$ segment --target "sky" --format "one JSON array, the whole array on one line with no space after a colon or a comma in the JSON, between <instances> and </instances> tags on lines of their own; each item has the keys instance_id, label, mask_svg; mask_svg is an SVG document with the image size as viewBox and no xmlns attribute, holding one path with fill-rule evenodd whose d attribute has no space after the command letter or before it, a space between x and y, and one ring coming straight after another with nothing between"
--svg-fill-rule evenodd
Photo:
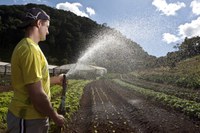
<instances>
[{"instance_id":1,"label":"sky","mask_svg":"<svg viewBox=\"0 0 200 133\"><path fill-rule=\"evenodd\" d=\"M190 37L199 36L200 32L200 0L0 0L0 5L18 5L30 3L43 4L55 8L73 12L79 16L83 17L87 17L100 24L106 23L108 27L114 28L120 31L123 35L132 40L141 46L148 54L153 55L157 57L165 56L169 52L175 51L174 46L182 43L185 37L192 38Z\"/></svg>"}]
</instances>

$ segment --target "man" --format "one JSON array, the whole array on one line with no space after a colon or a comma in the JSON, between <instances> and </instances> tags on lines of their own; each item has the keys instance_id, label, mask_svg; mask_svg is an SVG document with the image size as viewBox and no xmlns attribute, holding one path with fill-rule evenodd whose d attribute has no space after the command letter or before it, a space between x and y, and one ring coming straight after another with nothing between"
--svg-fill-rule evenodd
<instances>
[{"instance_id":1,"label":"man","mask_svg":"<svg viewBox=\"0 0 200 133\"><path fill-rule=\"evenodd\" d=\"M31 8L26 14L24 23L21 24L20 27L25 29L25 37L16 46L12 55L11 64L11 74L12 84L14 91L14 96L8 108L7 120L8 128L9 133L44 133L48 132L49 123L47 118L49 117L59 126L64 126L64 117L56 112L52 107L50 101L50 84L62 84L62 75L50 78L48 70L48 64L45 57L42 52L38 44L40 41L44 41L46 39L46 35L49 34L48 27L49 29L50 18L42 9L38 8Z\"/></svg>"}]
</instances>

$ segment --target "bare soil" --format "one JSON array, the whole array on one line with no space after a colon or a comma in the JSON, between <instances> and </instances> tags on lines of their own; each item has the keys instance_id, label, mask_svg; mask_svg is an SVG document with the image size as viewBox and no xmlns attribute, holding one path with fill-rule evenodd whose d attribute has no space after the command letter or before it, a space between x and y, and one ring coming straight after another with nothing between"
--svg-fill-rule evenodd
<instances>
[{"instance_id":1,"label":"bare soil","mask_svg":"<svg viewBox=\"0 0 200 133\"><path fill-rule=\"evenodd\" d=\"M108 80L99 80L91 83L86 86L84 90L84 93L80 102L80 108L78 111L69 122L64 132L69 133L200 133L200 122L197 120L191 119L181 113L166 107L156 102L151 101L143 96L137 93L132 90L122 87ZM10 85L0 85L0 92L6 92L12 90Z\"/></svg>"},{"instance_id":2,"label":"bare soil","mask_svg":"<svg viewBox=\"0 0 200 133\"><path fill-rule=\"evenodd\" d=\"M67 133L200 133L200 122L198 121L192 120L181 113L161 106L157 103L150 101L143 96L129 89L120 86L108 80L99 80L91 83L85 87L83 96L82 97L80 105L80 109L78 111L69 122L68 127L65 131Z\"/></svg>"}]
</instances>

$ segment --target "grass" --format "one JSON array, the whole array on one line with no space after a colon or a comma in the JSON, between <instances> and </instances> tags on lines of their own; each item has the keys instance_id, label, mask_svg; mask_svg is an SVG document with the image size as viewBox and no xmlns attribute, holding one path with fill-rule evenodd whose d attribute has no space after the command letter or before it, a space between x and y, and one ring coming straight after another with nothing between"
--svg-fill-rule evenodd
<instances>
[{"instance_id":1,"label":"grass","mask_svg":"<svg viewBox=\"0 0 200 133\"><path fill-rule=\"evenodd\" d=\"M176 63L176 65L174 68L164 67L157 68L144 70L142 71L137 71L130 73L133 76L137 76L138 78L146 80L160 83L176 85L176 86L189 88L192 89L200 89L200 56L196 56L192 58L189 58L180 62Z\"/></svg>"}]
</instances>

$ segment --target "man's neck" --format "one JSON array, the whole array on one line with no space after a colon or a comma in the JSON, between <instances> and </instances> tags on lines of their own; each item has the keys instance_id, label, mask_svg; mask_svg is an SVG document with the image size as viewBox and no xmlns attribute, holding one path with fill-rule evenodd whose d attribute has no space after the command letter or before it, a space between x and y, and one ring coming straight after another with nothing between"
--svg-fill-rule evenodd
<instances>
[{"instance_id":1,"label":"man's neck","mask_svg":"<svg viewBox=\"0 0 200 133\"><path fill-rule=\"evenodd\" d=\"M37 29L35 27L31 27L27 29L25 35L25 37L27 37L31 39L37 44L39 43L39 39Z\"/></svg>"}]
</instances>

